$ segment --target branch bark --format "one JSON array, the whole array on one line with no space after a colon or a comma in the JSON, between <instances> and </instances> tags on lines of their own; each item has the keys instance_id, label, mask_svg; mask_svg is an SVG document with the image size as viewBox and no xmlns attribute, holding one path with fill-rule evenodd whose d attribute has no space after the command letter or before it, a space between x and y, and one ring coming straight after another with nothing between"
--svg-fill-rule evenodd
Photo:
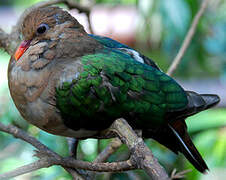
<instances>
[{"instance_id":1,"label":"branch bark","mask_svg":"<svg viewBox=\"0 0 226 180\"><path fill-rule=\"evenodd\" d=\"M195 33L197 26L198 23L205 10L206 9L209 2L209 0L203 0L203 1L199 10L194 18L194 19L185 38L179 51L169 68L167 72L168 75L172 75L177 68L183 57L193 37Z\"/></svg>"},{"instance_id":2,"label":"branch bark","mask_svg":"<svg viewBox=\"0 0 226 180\"><path fill-rule=\"evenodd\" d=\"M119 138L114 138L109 144L97 157L94 162L104 162L118 149L122 144Z\"/></svg>"},{"instance_id":3,"label":"branch bark","mask_svg":"<svg viewBox=\"0 0 226 180\"><path fill-rule=\"evenodd\" d=\"M125 161L109 163L93 163L76 160L71 157L62 157L44 145L36 139L17 127L10 125L6 126L0 122L0 130L7 133L11 134L15 137L23 140L29 143L34 146L38 150L36 154L40 159L35 162L18 168L12 171L0 175L0 179L12 178L13 177L37 170L37 169L49 167L53 165L60 165L65 168L74 168L83 169L91 171L106 172L114 172L131 170L140 168L145 170L154 180L161 179L169 179L168 176L164 170L159 164L141 138L140 139L124 119L118 119L113 123L111 127L108 131L109 134L116 133L120 138L129 148L131 152L131 157L129 160Z\"/></svg>"},{"instance_id":4,"label":"branch bark","mask_svg":"<svg viewBox=\"0 0 226 180\"><path fill-rule=\"evenodd\" d=\"M0 131L2 131L10 134L17 138L29 143L37 149L38 149L36 156L40 158L40 159L35 162L18 168L14 170L0 175L0 179L6 178L10 178L30 172L31 172L38 169L43 168L49 167L55 165L60 165L65 168L73 168L102 172L117 172L130 170L137 169L137 167L135 163L130 159L126 161L117 162L109 163L93 163L77 160L71 157L62 157L53 151L33 137L27 134L27 133L20 129L14 126L10 125L7 126L1 123L0 124Z\"/></svg>"},{"instance_id":5,"label":"branch bark","mask_svg":"<svg viewBox=\"0 0 226 180\"><path fill-rule=\"evenodd\" d=\"M0 175L0 179L2 180L6 180L10 178L11 178L24 174L37 170L41 168L42 168L46 167L45 168L49 167L49 163L47 161L39 160L35 162L28 165L22 166L18 168L13 171L8 172Z\"/></svg>"},{"instance_id":6,"label":"branch bark","mask_svg":"<svg viewBox=\"0 0 226 180\"><path fill-rule=\"evenodd\" d=\"M150 149L147 147L142 138L138 137L137 135L132 129L127 122L123 119L118 119L111 126L109 131L117 133L117 134L123 143L125 143L128 147L131 153L131 159L137 163L138 168L145 170L145 171L153 180L157 180L162 179L160 180L165 180L169 179L168 175L167 174L160 164L159 164L157 160L153 155Z\"/></svg>"}]
</instances>

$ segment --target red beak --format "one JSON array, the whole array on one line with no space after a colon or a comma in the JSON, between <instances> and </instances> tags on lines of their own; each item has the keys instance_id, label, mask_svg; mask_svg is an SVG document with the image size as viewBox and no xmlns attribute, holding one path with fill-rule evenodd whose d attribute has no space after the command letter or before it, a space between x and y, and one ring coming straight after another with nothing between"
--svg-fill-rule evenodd
<instances>
[{"instance_id":1,"label":"red beak","mask_svg":"<svg viewBox=\"0 0 226 180\"><path fill-rule=\"evenodd\" d=\"M16 51L14 55L15 59L18 60L24 53L28 48L30 45L31 40L26 40L22 42L19 47Z\"/></svg>"}]
</instances>

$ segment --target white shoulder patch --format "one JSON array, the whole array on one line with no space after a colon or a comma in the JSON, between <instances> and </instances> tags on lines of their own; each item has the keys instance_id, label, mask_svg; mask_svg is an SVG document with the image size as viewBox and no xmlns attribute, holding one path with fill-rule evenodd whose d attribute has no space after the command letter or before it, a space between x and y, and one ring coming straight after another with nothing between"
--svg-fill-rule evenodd
<instances>
[{"instance_id":1,"label":"white shoulder patch","mask_svg":"<svg viewBox=\"0 0 226 180\"><path fill-rule=\"evenodd\" d=\"M132 49L124 48L117 48L123 51L128 53L129 54L137 61L141 63L144 63L144 61L142 57L140 57L139 53L136 51Z\"/></svg>"}]
</instances>

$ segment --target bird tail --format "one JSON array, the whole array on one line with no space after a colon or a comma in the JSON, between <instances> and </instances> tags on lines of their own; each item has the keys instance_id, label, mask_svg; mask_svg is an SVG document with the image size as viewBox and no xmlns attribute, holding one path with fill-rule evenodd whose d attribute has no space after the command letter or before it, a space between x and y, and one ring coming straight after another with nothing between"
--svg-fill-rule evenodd
<instances>
[{"instance_id":1,"label":"bird tail","mask_svg":"<svg viewBox=\"0 0 226 180\"><path fill-rule=\"evenodd\" d=\"M184 119L190 116L212 107L219 103L220 99L218 95L212 94L199 94L195 92L190 91L186 91L188 102L187 106L184 109L177 111L168 112L167 114L167 118L169 122L173 120L173 121L177 120Z\"/></svg>"},{"instance_id":2,"label":"bird tail","mask_svg":"<svg viewBox=\"0 0 226 180\"><path fill-rule=\"evenodd\" d=\"M177 143L178 149L177 150L184 154L184 155L195 168L202 173L205 173L208 169L208 168L205 162L196 148L187 132L187 129L185 123L180 123L176 122L178 123L168 124L168 126L174 137L174 140L178 142Z\"/></svg>"},{"instance_id":3,"label":"bird tail","mask_svg":"<svg viewBox=\"0 0 226 180\"><path fill-rule=\"evenodd\" d=\"M183 113L188 116L195 114L199 112L210 108L214 106L218 103L219 103L220 99L218 95L212 94L199 94L195 92L190 91L186 91L188 100L188 104L186 109L187 113Z\"/></svg>"},{"instance_id":4,"label":"bird tail","mask_svg":"<svg viewBox=\"0 0 226 180\"><path fill-rule=\"evenodd\" d=\"M185 121L187 117L209 108L217 104L221 100L217 95L209 94L198 94L194 92L190 91L186 91L188 100L188 104L186 108L182 110L169 112L167 114L167 120L168 124L166 124L158 128L154 129L148 129L143 131L143 136L147 138L152 138L168 148L177 154L180 152L184 154L184 155L197 170L203 173L205 173L208 169L207 165L194 145L187 131L187 127Z\"/></svg>"},{"instance_id":5,"label":"bird tail","mask_svg":"<svg viewBox=\"0 0 226 180\"><path fill-rule=\"evenodd\" d=\"M165 146L177 154L180 152L184 155L195 168L202 173L205 173L208 169L207 165L206 164L198 151L194 145L190 137L187 132L187 127L184 119L180 119L180 120L175 121L154 130L150 130L143 131L143 136L147 138L152 138L159 142L161 144Z\"/></svg>"},{"instance_id":6,"label":"bird tail","mask_svg":"<svg viewBox=\"0 0 226 180\"><path fill-rule=\"evenodd\" d=\"M171 137L169 142L168 143L165 139L163 144L169 148L170 149L177 153L178 151L184 154L184 155L197 170L203 173L205 173L208 169L208 167L193 143L187 131L187 127L185 121L187 117L202 111L210 108L216 105L220 100L219 96L212 94L200 94L190 91L186 91L188 100L188 103L187 108L180 112L174 112L173 115L174 117L168 120L168 123L165 128L168 133ZM177 144L176 146L174 145Z\"/></svg>"},{"instance_id":7,"label":"bird tail","mask_svg":"<svg viewBox=\"0 0 226 180\"><path fill-rule=\"evenodd\" d=\"M204 100L206 104L205 110L206 109L208 109L214 106L220 102L220 99L218 95L212 94L200 94L201 96Z\"/></svg>"}]
</instances>

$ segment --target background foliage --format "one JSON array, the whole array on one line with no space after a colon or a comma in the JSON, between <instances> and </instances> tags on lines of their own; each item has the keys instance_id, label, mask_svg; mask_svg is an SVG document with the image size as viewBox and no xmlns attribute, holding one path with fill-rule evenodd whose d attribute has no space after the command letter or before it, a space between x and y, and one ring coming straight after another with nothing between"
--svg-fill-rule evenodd
<instances>
[{"instance_id":1,"label":"background foliage","mask_svg":"<svg viewBox=\"0 0 226 180\"><path fill-rule=\"evenodd\" d=\"M169 1L161 0L95 0L97 1L80 0L79 2L85 4L95 4L101 7L118 7L129 8L133 6L137 8L137 22L135 28L134 41L133 46L144 54L154 59L163 70L166 71L177 52L189 27L190 24L200 5L200 1L188 0L171 0ZM214 0L199 23L197 32L174 77L185 80L192 80L198 78L219 80L222 84L226 84L226 61L225 57L226 53L226 1ZM177 156L159 144L151 140L146 140L146 142L164 167L170 172L175 166L178 170L191 169L193 170L188 174L186 179L222 179L226 178L226 110L224 107L203 112L187 119L189 131L196 145L206 161L210 169L210 173L204 176L197 172L181 155ZM0 66L1 70L0 85L0 121L7 124L12 123L26 130L49 147L62 155L68 155L68 148L65 138L51 135L40 130L33 126L29 125L21 118L12 101L9 94L6 76L7 66L10 57L6 53L0 52ZM0 132L0 173L5 172L17 167L33 161L33 148L29 145L9 135ZM98 153L108 144L110 140L101 140L89 139L80 142L78 151L79 159L90 161L94 160ZM65 180L70 178L62 168L56 166L47 169L43 169L15 179L25 179ZM0 3L0 12L7 10L13 11L17 16L22 10L39 1L39 0L1 0ZM149 179L141 170L137 170L123 173L103 174L98 175L97 179ZM116 153L109 158L109 161L123 160L129 157L128 149L123 145ZM3 28L8 29L6 24Z\"/></svg>"}]
</instances>

